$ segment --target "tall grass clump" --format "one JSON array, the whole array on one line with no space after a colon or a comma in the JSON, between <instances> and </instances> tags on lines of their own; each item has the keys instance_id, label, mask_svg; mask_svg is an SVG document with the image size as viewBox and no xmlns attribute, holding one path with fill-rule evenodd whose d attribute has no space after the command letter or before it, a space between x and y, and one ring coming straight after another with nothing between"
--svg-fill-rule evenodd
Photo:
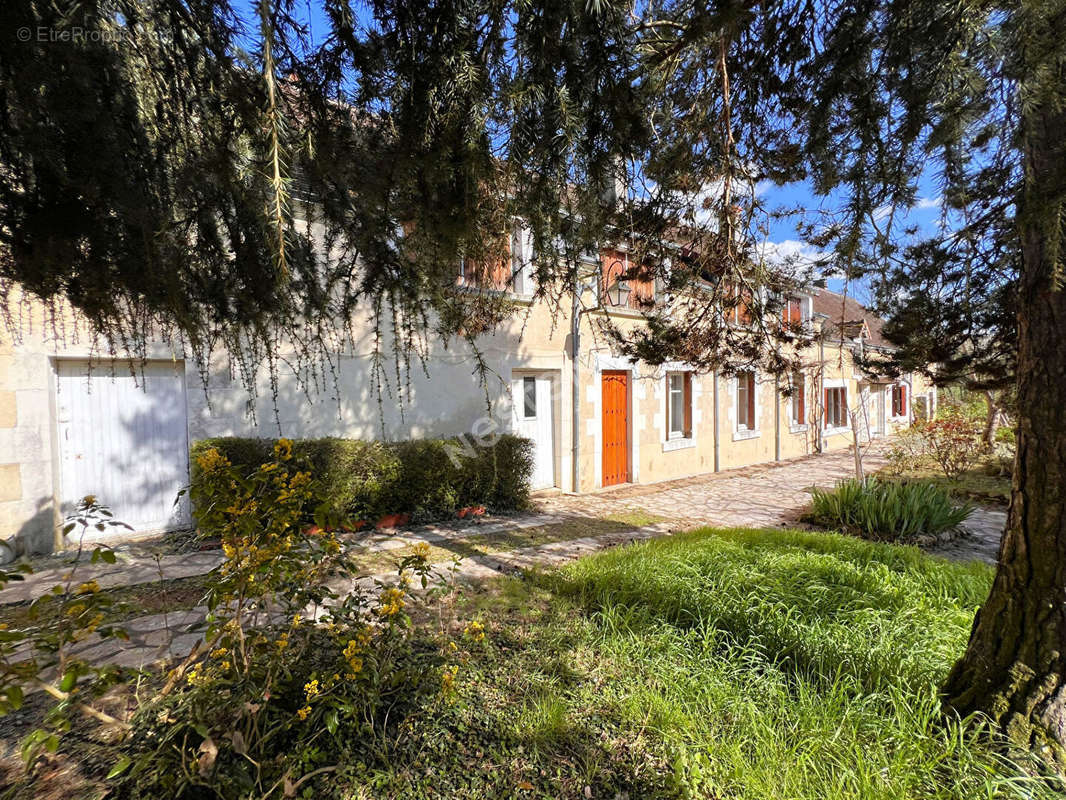
<instances>
[{"instance_id":1,"label":"tall grass clump","mask_svg":"<svg viewBox=\"0 0 1066 800\"><path fill-rule=\"evenodd\" d=\"M597 690L606 697L573 697L572 705L602 702L635 725L660 737L672 768L661 796L753 798L900 798L1051 797L1052 791L996 751L979 721L942 717L937 687L963 650L976 607L987 595L993 570L983 564L955 564L926 556L919 551L837 535L793 531L709 529L619 549L582 560L546 579L553 592L588 610L595 626Z\"/></svg>"},{"instance_id":2,"label":"tall grass clump","mask_svg":"<svg viewBox=\"0 0 1066 800\"><path fill-rule=\"evenodd\" d=\"M970 503L956 505L947 491L931 483L919 481L882 481L870 477L865 482L853 479L841 481L832 490L812 489L812 506L805 519L824 527L837 529L876 541L905 541L921 535L934 535L954 529L967 519L975 508Z\"/></svg>"}]
</instances>

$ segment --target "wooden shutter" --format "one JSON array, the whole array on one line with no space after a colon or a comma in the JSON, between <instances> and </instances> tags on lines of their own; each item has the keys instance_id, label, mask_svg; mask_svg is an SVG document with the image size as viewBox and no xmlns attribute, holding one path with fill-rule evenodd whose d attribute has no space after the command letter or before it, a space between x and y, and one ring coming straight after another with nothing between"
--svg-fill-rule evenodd
<instances>
[{"instance_id":1,"label":"wooden shutter","mask_svg":"<svg viewBox=\"0 0 1066 800\"><path fill-rule=\"evenodd\" d=\"M690 438L692 435L692 372L685 372L683 379L684 430L683 433L686 438Z\"/></svg>"},{"instance_id":2,"label":"wooden shutter","mask_svg":"<svg viewBox=\"0 0 1066 800\"><path fill-rule=\"evenodd\" d=\"M748 427L753 430L757 427L755 422L756 418L755 413L755 388L754 373L747 373L746 378L748 385L748 396L747 400L748 410Z\"/></svg>"},{"instance_id":3,"label":"wooden shutter","mask_svg":"<svg viewBox=\"0 0 1066 800\"><path fill-rule=\"evenodd\" d=\"M795 413L796 411L794 422L798 425L804 424L806 418L805 401L805 379L803 375L799 373L796 377Z\"/></svg>"},{"instance_id":4,"label":"wooden shutter","mask_svg":"<svg viewBox=\"0 0 1066 800\"><path fill-rule=\"evenodd\" d=\"M623 274L626 270L624 254L619 251L611 250L603 250L601 254L601 279L600 296L603 304L611 304L609 290L613 287L619 276Z\"/></svg>"},{"instance_id":5,"label":"wooden shutter","mask_svg":"<svg viewBox=\"0 0 1066 800\"><path fill-rule=\"evenodd\" d=\"M786 302L782 310L782 318L784 323L798 323L802 321L801 301L796 298L789 298Z\"/></svg>"},{"instance_id":6,"label":"wooden shutter","mask_svg":"<svg viewBox=\"0 0 1066 800\"><path fill-rule=\"evenodd\" d=\"M737 377L737 406L738 424L750 428L751 424L750 419L747 415L748 411L748 391L747 386L746 373L740 373Z\"/></svg>"},{"instance_id":7,"label":"wooden shutter","mask_svg":"<svg viewBox=\"0 0 1066 800\"><path fill-rule=\"evenodd\" d=\"M823 422L823 428L830 428L830 404L831 390L825 388Z\"/></svg>"}]
</instances>

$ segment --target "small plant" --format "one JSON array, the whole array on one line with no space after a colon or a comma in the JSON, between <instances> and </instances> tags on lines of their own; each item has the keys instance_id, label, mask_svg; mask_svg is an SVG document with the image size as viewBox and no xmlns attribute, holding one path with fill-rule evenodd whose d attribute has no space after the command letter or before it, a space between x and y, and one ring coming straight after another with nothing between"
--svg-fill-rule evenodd
<instances>
[{"instance_id":1,"label":"small plant","mask_svg":"<svg viewBox=\"0 0 1066 800\"><path fill-rule=\"evenodd\" d=\"M892 474L901 475L922 465L928 458L925 441L918 430L926 423L920 423L903 430L892 439L892 443L887 453L888 469Z\"/></svg>"},{"instance_id":2,"label":"small plant","mask_svg":"<svg viewBox=\"0 0 1066 800\"><path fill-rule=\"evenodd\" d=\"M129 638L123 629L106 621L114 603L108 592L103 591L96 580L81 581L78 577L79 568L85 561L82 557L85 535L91 531L106 532L108 528L129 526L113 518L112 512L92 494L80 500L73 514L68 517L62 530L64 536L78 535L78 544L62 583L56 585L33 601L29 611L34 624L16 628L0 627L0 717L20 709L26 690L42 691L56 701L45 715L43 724L29 733L22 741L21 756L29 767L41 751L55 752L64 733L71 729L75 717L83 715L115 728L124 729L126 724L102 711L94 705L102 695L122 679L124 671L111 665L92 663L71 654L72 647L93 636L103 639L108 637ZM32 572L28 564L23 563L0 572L0 589ZM98 545L92 550L89 563L117 563L115 554L108 546Z\"/></svg>"},{"instance_id":3,"label":"small plant","mask_svg":"<svg viewBox=\"0 0 1066 800\"><path fill-rule=\"evenodd\" d=\"M835 528L873 540L891 541L908 540L920 535L934 535L956 528L969 517L974 507L968 503L957 507L947 492L933 484L916 481L912 482L882 481L871 478L864 482L853 480L842 481L832 490L812 489L812 505L806 519L824 527Z\"/></svg>"}]
</instances>

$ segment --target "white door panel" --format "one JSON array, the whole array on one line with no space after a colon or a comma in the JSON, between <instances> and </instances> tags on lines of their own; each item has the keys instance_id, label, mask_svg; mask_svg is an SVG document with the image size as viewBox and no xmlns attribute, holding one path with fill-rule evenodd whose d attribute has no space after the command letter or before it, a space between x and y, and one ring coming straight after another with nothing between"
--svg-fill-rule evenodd
<instances>
[{"instance_id":1,"label":"white door panel","mask_svg":"<svg viewBox=\"0 0 1066 800\"><path fill-rule=\"evenodd\" d=\"M552 401L552 382L550 377L529 375L512 379L513 427L516 434L531 439L534 443L534 463L531 485L533 489L549 488L555 485L554 466L554 433Z\"/></svg>"},{"instance_id":2,"label":"white door panel","mask_svg":"<svg viewBox=\"0 0 1066 800\"><path fill-rule=\"evenodd\" d=\"M80 499L90 493L110 507L116 519L131 525L137 531L168 529L188 524L189 517L186 497L175 506L178 491L188 484L187 413L183 363L155 362L135 366L133 375L128 364L98 367L90 373L86 362L57 361L56 392L57 423L60 457L60 493L62 513L69 514Z\"/></svg>"}]
</instances>

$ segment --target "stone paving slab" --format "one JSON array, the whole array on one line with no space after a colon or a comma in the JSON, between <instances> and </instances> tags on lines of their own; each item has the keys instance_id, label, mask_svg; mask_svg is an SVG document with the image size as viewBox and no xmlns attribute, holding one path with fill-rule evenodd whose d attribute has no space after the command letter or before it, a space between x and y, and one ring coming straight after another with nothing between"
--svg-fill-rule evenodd
<instances>
[{"instance_id":1,"label":"stone paving slab","mask_svg":"<svg viewBox=\"0 0 1066 800\"><path fill-rule=\"evenodd\" d=\"M202 637L202 632L191 629L203 622L209 609L202 606L193 609L145 616L121 624L129 636L128 640L93 635L67 650L70 656L92 662L104 662L140 669L187 655ZM610 547L668 534L668 526L660 525L518 549L502 553L475 556L464 559L457 568L450 562L437 562L432 565L430 586L452 582L474 584L489 578L538 566L554 566ZM345 581L331 586L342 595L359 590L370 591L379 583L394 584L397 578L394 571ZM305 617L310 620L325 613L325 609L307 609Z\"/></svg>"},{"instance_id":2,"label":"stone paving slab","mask_svg":"<svg viewBox=\"0 0 1066 800\"><path fill-rule=\"evenodd\" d=\"M782 462L756 465L654 484L628 485L584 495L556 495L541 499L542 510L557 514L576 513L588 516L605 516L627 511L639 511L660 516L687 527L706 526L738 527L743 526L767 527L795 523L810 500L809 487L830 487L842 479L854 477L854 455L849 449ZM865 451L863 462L866 473L871 474L887 463L884 453L888 445L880 441Z\"/></svg>"},{"instance_id":3,"label":"stone paving slab","mask_svg":"<svg viewBox=\"0 0 1066 800\"><path fill-rule=\"evenodd\" d=\"M156 559L143 556L129 556L116 552L117 559L115 564L79 562L73 578L77 583L96 580L102 589L190 577L206 574L226 560L220 550L163 556ZM47 593L53 586L65 584L73 565L67 565L62 568L44 570L24 576L24 580L9 583L0 594L0 603L14 603L32 600Z\"/></svg>"},{"instance_id":4,"label":"stone paving slab","mask_svg":"<svg viewBox=\"0 0 1066 800\"><path fill-rule=\"evenodd\" d=\"M226 560L220 549L156 557L148 555L116 551L116 564L79 562L75 576L78 583L96 580L103 589L198 576L211 571ZM398 531L375 531L359 534L345 534L340 538L356 553L371 553L405 548L420 542L433 543L555 524L564 521L563 516L537 513L508 518L492 517L480 522L429 525ZM47 592L55 585L65 583L72 566L68 564L62 567L44 570L25 576L23 581L10 582L0 595L0 603L14 603L32 600Z\"/></svg>"},{"instance_id":5,"label":"stone paving slab","mask_svg":"<svg viewBox=\"0 0 1066 800\"><path fill-rule=\"evenodd\" d=\"M1007 520L1006 511L978 507L962 527L967 534L929 552L948 559L962 562L971 561L982 561L994 565L998 560L1000 544Z\"/></svg>"}]
</instances>

